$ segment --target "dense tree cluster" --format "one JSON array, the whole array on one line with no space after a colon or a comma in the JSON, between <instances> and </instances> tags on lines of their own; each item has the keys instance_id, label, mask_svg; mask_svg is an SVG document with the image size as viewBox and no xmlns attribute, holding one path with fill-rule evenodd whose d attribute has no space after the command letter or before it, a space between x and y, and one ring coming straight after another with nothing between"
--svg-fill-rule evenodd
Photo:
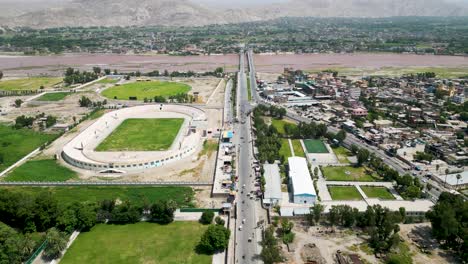
<instances>
[{"instance_id":1,"label":"dense tree cluster","mask_svg":"<svg viewBox=\"0 0 468 264\"><path fill-rule=\"evenodd\" d=\"M212 211L204 211L201 216L199 220L199 222L205 225L210 224L212 223L214 216L214 212Z\"/></svg>"},{"instance_id":2,"label":"dense tree cluster","mask_svg":"<svg viewBox=\"0 0 468 264\"><path fill-rule=\"evenodd\" d=\"M467 229L468 225L468 203L462 196L444 192L440 196L438 201L431 211L428 212L426 216L431 221L433 234L436 239L445 246L454 250L461 258L464 262L468 262L468 233Z\"/></svg>"},{"instance_id":3,"label":"dense tree cluster","mask_svg":"<svg viewBox=\"0 0 468 264\"><path fill-rule=\"evenodd\" d=\"M261 260L266 264L271 264L283 262L284 258L281 253L281 250L278 244L278 242L275 236L275 230L274 226L270 226L264 231L262 243L261 241L262 250L260 254Z\"/></svg>"},{"instance_id":4,"label":"dense tree cluster","mask_svg":"<svg viewBox=\"0 0 468 264\"><path fill-rule=\"evenodd\" d=\"M208 226L208 228L202 236L196 250L200 252L200 253L211 254L222 251L226 249L228 245L230 234L230 230L222 225L217 224Z\"/></svg>"},{"instance_id":5,"label":"dense tree cluster","mask_svg":"<svg viewBox=\"0 0 468 264\"><path fill-rule=\"evenodd\" d=\"M32 126L35 119L34 117L27 117L24 115L20 115L22 116L18 116L15 120L15 125L13 126L17 129L23 128L26 127L30 127Z\"/></svg>"},{"instance_id":6,"label":"dense tree cluster","mask_svg":"<svg viewBox=\"0 0 468 264\"><path fill-rule=\"evenodd\" d=\"M419 151L414 155L414 159L416 160L423 161L433 162L431 161L435 158L434 157L432 154L425 152L419 152Z\"/></svg>"},{"instance_id":7,"label":"dense tree cluster","mask_svg":"<svg viewBox=\"0 0 468 264\"><path fill-rule=\"evenodd\" d=\"M173 201L159 201L151 205L138 205L125 201L117 204L115 200L104 200L98 203L82 203L60 204L52 193L46 191L35 194L5 190L0 193L0 263L19 263L29 257L33 250L39 246L43 238L33 240L30 233L41 232L46 232L46 237L48 241L45 251L45 257L54 258L60 253L67 241L67 235L76 230L89 231L97 222L122 224L139 222L144 216L150 220L162 223L169 223L173 221L177 204Z\"/></svg>"},{"instance_id":8,"label":"dense tree cluster","mask_svg":"<svg viewBox=\"0 0 468 264\"><path fill-rule=\"evenodd\" d=\"M68 68L65 72L64 82L66 85L79 84L86 83L94 80L98 78L98 74L94 72L89 72L85 71L81 72L72 68Z\"/></svg>"},{"instance_id":9,"label":"dense tree cluster","mask_svg":"<svg viewBox=\"0 0 468 264\"><path fill-rule=\"evenodd\" d=\"M85 96L82 96L79 100L78 102L81 108L82 107L88 107L100 108L107 104L107 100L105 99L102 101L93 101L89 98Z\"/></svg>"}]
</instances>

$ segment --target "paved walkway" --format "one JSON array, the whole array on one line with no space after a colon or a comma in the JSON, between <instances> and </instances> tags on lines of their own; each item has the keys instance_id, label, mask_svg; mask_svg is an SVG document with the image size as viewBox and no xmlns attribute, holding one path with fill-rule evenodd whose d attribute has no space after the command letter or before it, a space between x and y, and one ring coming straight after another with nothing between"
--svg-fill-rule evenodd
<instances>
[{"instance_id":1,"label":"paved walkway","mask_svg":"<svg viewBox=\"0 0 468 264\"><path fill-rule=\"evenodd\" d=\"M292 157L295 157L295 154L291 139L288 139L288 142L290 149Z\"/></svg>"}]
</instances>

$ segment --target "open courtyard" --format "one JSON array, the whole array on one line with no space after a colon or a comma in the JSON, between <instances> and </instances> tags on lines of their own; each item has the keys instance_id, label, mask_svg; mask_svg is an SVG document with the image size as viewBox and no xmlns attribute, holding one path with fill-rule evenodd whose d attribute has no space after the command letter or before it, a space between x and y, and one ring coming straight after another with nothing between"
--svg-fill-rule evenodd
<instances>
[{"instance_id":1,"label":"open courtyard","mask_svg":"<svg viewBox=\"0 0 468 264\"><path fill-rule=\"evenodd\" d=\"M129 83L117 86L112 87L103 91L102 95L110 99L127 100L131 97L136 97L136 100L142 101L146 98L151 99L156 96L160 96L167 97L183 93L187 93L191 90L190 86L186 84L174 82L154 81L148 82L139 82Z\"/></svg>"},{"instance_id":2,"label":"open courtyard","mask_svg":"<svg viewBox=\"0 0 468 264\"><path fill-rule=\"evenodd\" d=\"M139 119L127 119L114 130L104 141L100 143L96 149L96 151L157 151L166 150L170 148L180 129L184 121L184 118L167 118L151 119L141 118Z\"/></svg>"},{"instance_id":3,"label":"open courtyard","mask_svg":"<svg viewBox=\"0 0 468 264\"><path fill-rule=\"evenodd\" d=\"M61 263L67 264L80 263L110 263L114 264L153 263L183 263L206 264L211 263L212 257L208 255L197 254L195 250L201 236L207 227L196 222L174 222L167 225L163 225L152 223L142 222L142 223L122 225L107 225L103 224L95 226L88 232L81 233L71 246L61 261Z\"/></svg>"}]
</instances>

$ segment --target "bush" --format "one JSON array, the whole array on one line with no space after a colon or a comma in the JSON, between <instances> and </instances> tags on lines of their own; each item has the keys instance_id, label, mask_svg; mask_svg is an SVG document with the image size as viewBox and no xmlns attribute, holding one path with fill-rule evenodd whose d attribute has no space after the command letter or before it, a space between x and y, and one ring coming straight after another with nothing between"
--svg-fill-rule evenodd
<instances>
[{"instance_id":1,"label":"bush","mask_svg":"<svg viewBox=\"0 0 468 264\"><path fill-rule=\"evenodd\" d=\"M221 217L217 216L215 219L215 223L218 225L224 226L225 224L225 219L224 221Z\"/></svg>"},{"instance_id":2,"label":"bush","mask_svg":"<svg viewBox=\"0 0 468 264\"><path fill-rule=\"evenodd\" d=\"M202 214L201 218L200 218L199 222L206 225L207 224L211 224L213 220L214 216L214 212L210 211L204 211Z\"/></svg>"}]
</instances>

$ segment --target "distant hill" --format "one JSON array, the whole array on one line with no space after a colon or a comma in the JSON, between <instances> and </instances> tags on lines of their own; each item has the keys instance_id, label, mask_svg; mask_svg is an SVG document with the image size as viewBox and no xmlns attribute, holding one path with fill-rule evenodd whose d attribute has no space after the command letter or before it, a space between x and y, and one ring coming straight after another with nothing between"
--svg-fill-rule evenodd
<instances>
[{"instance_id":1,"label":"distant hill","mask_svg":"<svg viewBox=\"0 0 468 264\"><path fill-rule=\"evenodd\" d=\"M293 0L266 5L259 5L236 7L232 4L222 7L218 6L214 7L187 0L77 0L63 3L57 7L51 7L47 5L39 11L36 0L34 11L25 10L21 12L16 6L15 14L0 13L0 25L12 27L26 26L36 28L43 28L73 26L132 26L155 25L178 26L198 26L212 24L220 24L268 20L283 17L380 17L403 16L468 16L468 4L451 0Z\"/></svg>"}]
</instances>

